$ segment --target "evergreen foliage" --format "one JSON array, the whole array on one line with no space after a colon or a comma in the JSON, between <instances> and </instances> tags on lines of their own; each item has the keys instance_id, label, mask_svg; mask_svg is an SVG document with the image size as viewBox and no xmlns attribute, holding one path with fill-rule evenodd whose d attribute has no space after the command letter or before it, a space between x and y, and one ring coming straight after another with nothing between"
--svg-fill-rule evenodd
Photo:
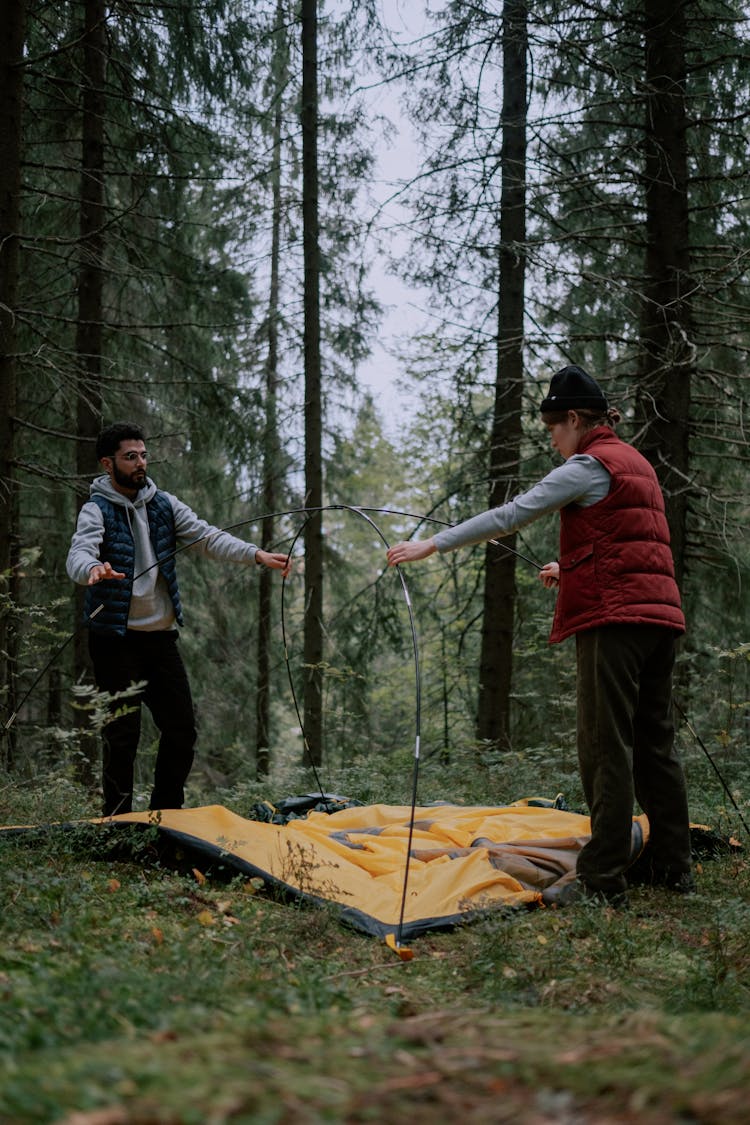
<instances>
[{"instance_id":1,"label":"evergreen foliage","mask_svg":"<svg viewBox=\"0 0 750 1125\"><path fill-rule=\"evenodd\" d=\"M23 544L40 545L34 570L19 571L8 603L20 626L34 601L65 597L64 559L76 512L95 467L92 439L102 421L134 416L147 430L154 478L216 524L240 524L239 534L258 540L263 532L263 432L270 407L264 377L268 299L262 247L271 226L269 205L274 164L281 170L284 288L273 315L282 335L275 410L286 441L271 470L279 480L275 508L291 507L301 462L301 334L294 309L301 291L299 244L298 77L292 78L296 13L292 6L210 2L194 5L136 5L125 0L100 11L97 4L33 5L26 42L23 221L24 266L17 300L21 396L17 405L15 463L21 479L13 532ZM232 752L222 764L224 746L242 745L242 763L252 758L254 707L238 712L231 699L253 696L256 614L234 615L230 608L240 591L228 578L218 581L186 558L181 564L186 603L199 626L187 644L189 662L206 669L195 681L209 761L230 768ZM352 202L368 158L357 147L362 114L336 118L327 110L325 152L331 163L325 182L326 252L326 362L330 362L329 393L351 381L351 365L362 355L373 306L362 288L362 268L349 269L346 256L361 256ZM82 665L78 632L75 669L69 664L70 647L28 698L13 728L31 732L59 709ZM91 168L81 174L80 139L87 120L102 128L102 155L96 177L102 195L89 204L89 232L77 235L81 189L93 179ZM96 314L80 311L81 277L97 258L103 287ZM39 668L39 653L27 628L17 670L22 698ZM97 80L85 71L83 26L96 35ZM279 34L288 37L292 61L274 86ZM276 103L282 107L282 156L268 149ZM270 657L275 694L281 668L277 643ZM73 630L78 614L71 602L59 626ZM337 163L351 159L353 173L343 183ZM331 57L339 66L350 48L345 40ZM210 647L227 658L208 663L202 655ZM81 434L82 409L91 420L88 434ZM28 742L22 768L32 765ZM277 528L280 543L292 532Z\"/></svg>"},{"instance_id":2,"label":"evergreen foliage","mask_svg":"<svg viewBox=\"0 0 750 1125\"><path fill-rule=\"evenodd\" d=\"M676 31L685 71L674 94L685 117L687 235L682 358L648 373L649 240L660 211L648 198L655 156L647 123L656 98L645 49L660 8L655 0L529 8L527 136L524 153L525 235L509 236L502 186L511 182L503 136L505 5L443 3L424 34L403 47L364 2L318 8L318 192L320 384L312 396L319 419L323 600L320 613L323 761L342 766L370 746L388 756L410 751L415 713L410 624L399 579L383 568L384 542L458 521L539 478L552 464L536 415L550 371L571 359L591 369L626 415L623 433L657 456L671 457L669 426L648 437L663 371L689 370L682 487L672 489L686 516L686 543L677 546L690 629L680 665L680 699L733 745L745 729L747 588L745 395L748 328L745 106L748 93L748 30L741 7L722 0L691 0ZM17 288L3 273L1 301L15 312L3 321L3 364L11 372L4 496L8 579L3 594L6 713L19 701L14 767L22 773L64 758L83 764L70 699L84 658L68 644L79 617L63 565L76 511L94 471L93 422L133 415L147 427L154 479L210 520L266 547L301 549L306 519L300 10L288 0L203 0L199 3L28 3L23 73L22 186L3 246L3 267L15 240L20 248ZM201 564L187 554L179 561L188 625L183 637L201 725L200 768L222 786L265 775L302 753L302 741L288 681L301 701L305 682L303 560L284 590L287 645L281 644L279 583L262 592L258 574ZM400 187L414 241L409 253L394 251L391 265L431 292L430 322L416 331L400 365L419 405L389 428L357 390L357 373L378 319L366 274L378 245L368 196L377 138L386 128L357 82L377 64L416 122L423 146L419 175ZM494 760L496 740L476 727L482 625L497 623L482 598L502 546L468 551L406 573L420 648L422 741L434 758ZM569 653L545 646L552 597L536 582L535 567L556 555L556 528L550 519L519 535L513 584L512 675L507 685L508 754L573 738ZM525 372L520 403L497 410L496 389L509 348L520 348ZM509 292L501 264L516 254L526 271L521 340L507 319ZM732 667L731 704L708 701L705 683L722 684ZM348 506L414 512L415 518L372 512L377 531ZM99 313L85 312L86 279L99 284Z\"/></svg>"},{"instance_id":3,"label":"evergreen foliage","mask_svg":"<svg viewBox=\"0 0 750 1125\"><path fill-rule=\"evenodd\" d=\"M537 412L541 387L563 362L579 362L592 371L627 415L622 435L636 442L655 461L667 494L678 574L682 575L690 631L682 670L699 667L704 629L722 644L728 613L724 597L739 598L745 620L747 553L741 545L746 490L725 483L744 479L745 437L734 406L744 398L747 278L735 268L744 255L746 201L735 177L745 167L746 151L740 140L748 62L747 23L733 6L693 3L681 7L626 1L615 6L546 4L529 11L530 73L533 77L528 113L527 184L526 289L524 346L527 408L519 484L530 483L547 469ZM486 507L485 469L492 446L490 381L497 266L495 220L502 166L498 140L500 85L497 58L504 6L444 4L434 12L434 31L389 56L393 72L419 74L407 101L423 137L423 173L403 190L411 196L414 239L410 276L432 289L435 329L409 358L418 386L427 399L434 383L453 387L450 414L463 461L457 478L447 466L443 478L468 501L458 517ZM684 113L685 169L679 190L668 191L678 159L667 151L670 123ZM675 63L673 87L661 90L666 64L659 37L668 26ZM519 582L516 629L535 612L525 601L532 584ZM462 565L463 591L476 599L470 618L479 625L475 576ZM674 225L679 206L689 218L686 238ZM525 537L546 541L546 532L535 527ZM515 706L512 727L525 730ZM654 121L664 105L659 136Z\"/></svg>"}]
</instances>

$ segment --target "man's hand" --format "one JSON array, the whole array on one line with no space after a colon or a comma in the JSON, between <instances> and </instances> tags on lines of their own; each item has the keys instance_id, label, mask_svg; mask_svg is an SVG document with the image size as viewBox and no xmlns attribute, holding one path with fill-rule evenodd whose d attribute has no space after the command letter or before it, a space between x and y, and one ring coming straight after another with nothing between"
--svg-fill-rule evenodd
<instances>
[{"instance_id":1,"label":"man's hand","mask_svg":"<svg viewBox=\"0 0 750 1125\"><path fill-rule=\"evenodd\" d=\"M110 579L123 579L126 577L125 573L115 571L109 562L103 562L93 566L89 572L88 585L93 585L103 580Z\"/></svg>"},{"instance_id":2,"label":"man's hand","mask_svg":"<svg viewBox=\"0 0 750 1125\"><path fill-rule=\"evenodd\" d=\"M558 561L554 561L545 565L539 572L539 578L543 585L548 588L552 588L559 585L559 577L560 571Z\"/></svg>"},{"instance_id":3,"label":"man's hand","mask_svg":"<svg viewBox=\"0 0 750 1125\"><path fill-rule=\"evenodd\" d=\"M419 561L435 553L436 549L433 538L419 541L404 541L394 544L387 552L388 565L393 566L406 562Z\"/></svg>"},{"instance_id":4,"label":"man's hand","mask_svg":"<svg viewBox=\"0 0 750 1125\"><path fill-rule=\"evenodd\" d=\"M255 556L256 563L263 565L271 569L277 569L282 571L282 575L285 579L291 572L292 568L292 560L290 556L282 553L273 553L258 549Z\"/></svg>"}]
</instances>

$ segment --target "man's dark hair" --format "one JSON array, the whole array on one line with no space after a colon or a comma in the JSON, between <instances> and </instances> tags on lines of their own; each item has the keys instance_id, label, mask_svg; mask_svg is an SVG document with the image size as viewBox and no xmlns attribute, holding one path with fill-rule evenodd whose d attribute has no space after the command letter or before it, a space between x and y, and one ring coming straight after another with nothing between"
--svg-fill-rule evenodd
<instances>
[{"instance_id":1,"label":"man's dark hair","mask_svg":"<svg viewBox=\"0 0 750 1125\"><path fill-rule=\"evenodd\" d=\"M112 458L117 451L121 442L127 440L145 441L144 433L138 425L128 422L115 422L103 429L97 438L96 449L97 461L105 457Z\"/></svg>"}]
</instances>

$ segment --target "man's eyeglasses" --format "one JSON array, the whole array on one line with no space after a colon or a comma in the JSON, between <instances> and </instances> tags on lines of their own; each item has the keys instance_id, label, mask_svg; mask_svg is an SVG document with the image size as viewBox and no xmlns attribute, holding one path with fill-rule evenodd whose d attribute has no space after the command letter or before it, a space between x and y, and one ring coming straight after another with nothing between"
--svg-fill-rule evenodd
<instances>
[{"instance_id":1,"label":"man's eyeglasses","mask_svg":"<svg viewBox=\"0 0 750 1125\"><path fill-rule=\"evenodd\" d=\"M148 455L145 451L141 452L132 451L127 453L118 454L120 460L128 463L133 464L140 460L144 462L148 461Z\"/></svg>"}]
</instances>

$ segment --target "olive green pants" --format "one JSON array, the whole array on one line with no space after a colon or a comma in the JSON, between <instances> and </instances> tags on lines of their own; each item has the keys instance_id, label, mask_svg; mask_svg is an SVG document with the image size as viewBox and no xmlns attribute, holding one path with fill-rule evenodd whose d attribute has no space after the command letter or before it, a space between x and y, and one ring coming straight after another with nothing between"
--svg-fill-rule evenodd
<instances>
[{"instance_id":1,"label":"olive green pants","mask_svg":"<svg viewBox=\"0 0 750 1125\"><path fill-rule=\"evenodd\" d=\"M577 633L577 742L582 783L591 818L592 837L579 854L576 875L593 889L618 893L627 887L625 872L630 862L632 820L635 799L649 819L650 841L653 869L676 875L691 870L689 818L684 774L674 747L674 724L672 710L672 674L674 662L675 633L666 627L642 625L610 625Z\"/></svg>"}]
</instances>

